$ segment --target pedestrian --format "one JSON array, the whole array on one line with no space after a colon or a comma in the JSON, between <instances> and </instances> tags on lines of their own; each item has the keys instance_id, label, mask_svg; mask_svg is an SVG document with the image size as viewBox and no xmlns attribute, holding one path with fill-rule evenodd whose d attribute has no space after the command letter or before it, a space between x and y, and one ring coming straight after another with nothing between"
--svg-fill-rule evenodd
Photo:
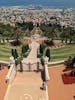
<instances>
[{"instance_id":1,"label":"pedestrian","mask_svg":"<svg viewBox=\"0 0 75 100\"><path fill-rule=\"evenodd\" d=\"M10 62L8 65L8 69L9 69L11 65L10 66Z\"/></svg>"},{"instance_id":2,"label":"pedestrian","mask_svg":"<svg viewBox=\"0 0 75 100\"><path fill-rule=\"evenodd\" d=\"M29 71L31 71L31 63L29 61Z\"/></svg>"},{"instance_id":3,"label":"pedestrian","mask_svg":"<svg viewBox=\"0 0 75 100\"><path fill-rule=\"evenodd\" d=\"M0 62L0 70L3 69L4 69L4 67Z\"/></svg>"},{"instance_id":4,"label":"pedestrian","mask_svg":"<svg viewBox=\"0 0 75 100\"><path fill-rule=\"evenodd\" d=\"M20 71L23 72L23 69L22 62L20 62Z\"/></svg>"},{"instance_id":5,"label":"pedestrian","mask_svg":"<svg viewBox=\"0 0 75 100\"><path fill-rule=\"evenodd\" d=\"M2 66L0 62L0 71L2 68Z\"/></svg>"},{"instance_id":6,"label":"pedestrian","mask_svg":"<svg viewBox=\"0 0 75 100\"><path fill-rule=\"evenodd\" d=\"M46 90L46 82L44 80L42 84L42 89L45 90Z\"/></svg>"},{"instance_id":7,"label":"pedestrian","mask_svg":"<svg viewBox=\"0 0 75 100\"><path fill-rule=\"evenodd\" d=\"M39 71L39 62L37 62L37 71Z\"/></svg>"}]
</instances>

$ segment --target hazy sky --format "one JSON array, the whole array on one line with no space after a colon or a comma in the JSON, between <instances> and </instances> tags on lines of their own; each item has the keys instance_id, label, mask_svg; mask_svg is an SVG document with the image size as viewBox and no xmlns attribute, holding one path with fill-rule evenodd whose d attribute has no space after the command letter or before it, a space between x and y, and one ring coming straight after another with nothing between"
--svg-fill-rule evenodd
<instances>
[{"instance_id":1,"label":"hazy sky","mask_svg":"<svg viewBox=\"0 0 75 100\"><path fill-rule=\"evenodd\" d=\"M50 5L54 6L56 5L65 6L63 5L69 6L69 5L74 7L75 5L75 0L0 0L0 5L24 5L35 4L46 5L50 6L48 5L52 6Z\"/></svg>"}]
</instances>

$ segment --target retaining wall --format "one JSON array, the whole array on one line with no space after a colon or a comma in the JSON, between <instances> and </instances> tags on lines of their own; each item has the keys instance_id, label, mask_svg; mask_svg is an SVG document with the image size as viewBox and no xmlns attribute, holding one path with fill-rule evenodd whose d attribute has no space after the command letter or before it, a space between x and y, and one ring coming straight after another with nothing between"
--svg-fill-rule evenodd
<instances>
[{"instance_id":1,"label":"retaining wall","mask_svg":"<svg viewBox=\"0 0 75 100\"><path fill-rule=\"evenodd\" d=\"M50 62L49 61L48 66L52 66L62 64L64 63L64 60L60 60L62 61Z\"/></svg>"},{"instance_id":2,"label":"retaining wall","mask_svg":"<svg viewBox=\"0 0 75 100\"><path fill-rule=\"evenodd\" d=\"M11 83L13 80L16 74L16 69L15 64L11 64L10 68L6 76L6 82Z\"/></svg>"}]
</instances>

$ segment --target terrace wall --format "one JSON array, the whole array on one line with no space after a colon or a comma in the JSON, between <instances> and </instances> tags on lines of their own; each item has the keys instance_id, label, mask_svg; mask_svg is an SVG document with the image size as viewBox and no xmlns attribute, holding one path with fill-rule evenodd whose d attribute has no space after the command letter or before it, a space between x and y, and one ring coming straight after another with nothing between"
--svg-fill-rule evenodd
<instances>
[{"instance_id":1,"label":"terrace wall","mask_svg":"<svg viewBox=\"0 0 75 100\"><path fill-rule=\"evenodd\" d=\"M15 64L11 64L10 68L7 75L6 76L6 83L7 81L9 85L13 80L16 74L16 69Z\"/></svg>"}]
</instances>

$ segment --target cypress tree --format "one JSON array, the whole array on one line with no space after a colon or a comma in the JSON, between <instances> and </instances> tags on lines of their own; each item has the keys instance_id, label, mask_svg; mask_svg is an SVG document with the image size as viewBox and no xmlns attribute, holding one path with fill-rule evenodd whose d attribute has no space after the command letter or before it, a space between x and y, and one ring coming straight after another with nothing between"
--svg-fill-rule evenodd
<instances>
[{"instance_id":1,"label":"cypress tree","mask_svg":"<svg viewBox=\"0 0 75 100\"><path fill-rule=\"evenodd\" d=\"M43 54L46 47L46 44L44 43L42 44L40 44L40 53Z\"/></svg>"},{"instance_id":2,"label":"cypress tree","mask_svg":"<svg viewBox=\"0 0 75 100\"><path fill-rule=\"evenodd\" d=\"M11 54L14 58L14 49L11 49Z\"/></svg>"},{"instance_id":3,"label":"cypress tree","mask_svg":"<svg viewBox=\"0 0 75 100\"><path fill-rule=\"evenodd\" d=\"M50 57L51 59L50 54L50 50L51 49L47 48L46 53L46 55L49 59L50 62Z\"/></svg>"},{"instance_id":4,"label":"cypress tree","mask_svg":"<svg viewBox=\"0 0 75 100\"><path fill-rule=\"evenodd\" d=\"M15 48L14 50L14 58L15 60L18 56L17 50Z\"/></svg>"},{"instance_id":5,"label":"cypress tree","mask_svg":"<svg viewBox=\"0 0 75 100\"><path fill-rule=\"evenodd\" d=\"M22 47L22 54L25 54L29 48L29 45L28 44L24 44Z\"/></svg>"},{"instance_id":6,"label":"cypress tree","mask_svg":"<svg viewBox=\"0 0 75 100\"><path fill-rule=\"evenodd\" d=\"M24 44L22 47L22 54L26 53L25 52L24 49Z\"/></svg>"}]
</instances>

